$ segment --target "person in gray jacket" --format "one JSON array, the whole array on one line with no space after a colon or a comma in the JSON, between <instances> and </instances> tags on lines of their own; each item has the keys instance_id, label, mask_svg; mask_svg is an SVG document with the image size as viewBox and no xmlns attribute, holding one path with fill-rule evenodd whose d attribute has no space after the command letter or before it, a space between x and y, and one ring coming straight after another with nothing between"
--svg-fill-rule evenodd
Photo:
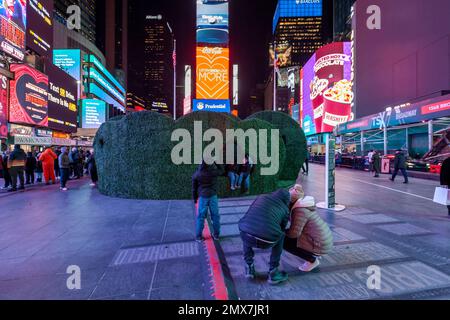
<instances>
[{"instance_id":1,"label":"person in gray jacket","mask_svg":"<svg viewBox=\"0 0 450 320\"><path fill-rule=\"evenodd\" d=\"M63 191L67 191L67 189L66 185L69 177L70 167L69 151L68 148L64 147L61 149L61 153L58 159L59 166L60 170L60 176L61 190Z\"/></svg>"}]
</instances>

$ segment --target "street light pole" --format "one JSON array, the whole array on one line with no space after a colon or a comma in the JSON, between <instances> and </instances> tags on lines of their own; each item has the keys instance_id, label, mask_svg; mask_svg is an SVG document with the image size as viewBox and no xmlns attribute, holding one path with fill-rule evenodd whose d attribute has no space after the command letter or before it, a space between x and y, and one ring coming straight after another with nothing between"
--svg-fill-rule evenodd
<instances>
[{"instance_id":1,"label":"street light pole","mask_svg":"<svg viewBox=\"0 0 450 320\"><path fill-rule=\"evenodd\" d=\"M276 46L276 42L275 40L273 45L274 47L274 60L273 79L273 111L277 111L277 106L276 108L277 100L277 91L276 89L277 83L276 84L277 79L277 75L276 77L277 71L277 55Z\"/></svg>"},{"instance_id":2,"label":"street light pole","mask_svg":"<svg viewBox=\"0 0 450 320\"><path fill-rule=\"evenodd\" d=\"M176 64L177 66L176 59L176 39L174 39L174 44L173 59L174 77L173 83L174 81L173 94L173 119L176 120L177 118L176 112L177 110L177 104L176 97L177 99L176 90L176 82L177 84L176 77Z\"/></svg>"}]
</instances>

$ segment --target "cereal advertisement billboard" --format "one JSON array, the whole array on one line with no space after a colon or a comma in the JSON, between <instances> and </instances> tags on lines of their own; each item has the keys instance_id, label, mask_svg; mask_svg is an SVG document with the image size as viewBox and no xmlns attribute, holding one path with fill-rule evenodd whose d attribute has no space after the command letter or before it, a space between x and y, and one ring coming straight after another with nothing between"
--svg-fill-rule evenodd
<instances>
[{"instance_id":1,"label":"cereal advertisement billboard","mask_svg":"<svg viewBox=\"0 0 450 320\"><path fill-rule=\"evenodd\" d=\"M303 69L302 76L302 101L301 106L302 122L306 134L310 135L322 133L332 132L337 125L353 120L354 116L352 108L352 103L354 99L353 90L353 85L351 81L351 67L352 59L350 42L336 42L325 46L318 50L308 62Z\"/></svg>"}]
</instances>

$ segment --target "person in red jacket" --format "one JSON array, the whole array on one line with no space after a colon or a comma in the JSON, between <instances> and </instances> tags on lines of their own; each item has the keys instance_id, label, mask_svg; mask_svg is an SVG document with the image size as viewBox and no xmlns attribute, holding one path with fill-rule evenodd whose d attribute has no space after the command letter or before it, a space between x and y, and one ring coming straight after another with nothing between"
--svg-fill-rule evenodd
<instances>
[{"instance_id":1,"label":"person in red jacket","mask_svg":"<svg viewBox=\"0 0 450 320\"><path fill-rule=\"evenodd\" d=\"M56 183L56 179L54 171L54 162L56 158L57 160L57 156L53 151L52 147L49 147L43 152L39 158L40 159L38 160L42 162L44 177L47 185L51 184L50 183L50 179L52 181L52 185Z\"/></svg>"}]
</instances>

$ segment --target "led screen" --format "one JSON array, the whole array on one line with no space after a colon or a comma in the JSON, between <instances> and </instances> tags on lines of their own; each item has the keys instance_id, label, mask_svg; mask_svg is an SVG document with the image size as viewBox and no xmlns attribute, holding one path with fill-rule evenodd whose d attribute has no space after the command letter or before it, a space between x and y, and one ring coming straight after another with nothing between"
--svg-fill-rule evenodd
<instances>
[{"instance_id":1,"label":"led screen","mask_svg":"<svg viewBox=\"0 0 450 320\"><path fill-rule=\"evenodd\" d=\"M25 34L27 18L27 0L2 0L0 3L0 38L1 50L13 57L19 60L23 60L25 56Z\"/></svg>"},{"instance_id":2,"label":"led screen","mask_svg":"<svg viewBox=\"0 0 450 320\"><path fill-rule=\"evenodd\" d=\"M49 124L49 128L59 131L73 133L77 131L77 118L78 114L77 101L78 100L77 93L77 84L76 80L57 67L51 64L47 65L47 73L49 77L48 106Z\"/></svg>"},{"instance_id":3,"label":"led screen","mask_svg":"<svg viewBox=\"0 0 450 320\"><path fill-rule=\"evenodd\" d=\"M82 128L89 129L98 129L106 120L106 104L104 101L91 99L83 99L82 102Z\"/></svg>"},{"instance_id":4,"label":"led screen","mask_svg":"<svg viewBox=\"0 0 450 320\"><path fill-rule=\"evenodd\" d=\"M354 116L352 108L353 98L353 84L351 81L351 67L352 59L350 43L345 42L336 42L325 46L318 50L303 68L301 81L302 85L301 109L303 129L307 135L322 133L332 132L337 125L353 120Z\"/></svg>"},{"instance_id":5,"label":"led screen","mask_svg":"<svg viewBox=\"0 0 450 320\"><path fill-rule=\"evenodd\" d=\"M52 56L53 38L53 21L52 17L53 13L53 0L28 0L27 7L27 32L26 43L28 47L42 56Z\"/></svg>"},{"instance_id":6,"label":"led screen","mask_svg":"<svg viewBox=\"0 0 450 320\"><path fill-rule=\"evenodd\" d=\"M229 49L216 47L215 48L207 47L197 47L197 66L196 75L197 79L196 88L196 95L197 99L212 99L225 100L229 99Z\"/></svg>"},{"instance_id":7,"label":"led screen","mask_svg":"<svg viewBox=\"0 0 450 320\"><path fill-rule=\"evenodd\" d=\"M15 73L15 80L10 80L10 122L14 123L27 124L45 127L49 126L48 125L48 76L26 65L20 64L13 64L10 68L11 71Z\"/></svg>"},{"instance_id":8,"label":"led screen","mask_svg":"<svg viewBox=\"0 0 450 320\"><path fill-rule=\"evenodd\" d=\"M3 75L0 75L0 137L2 138L6 138L8 134L8 127L7 123L8 117L8 78Z\"/></svg>"}]
</instances>

